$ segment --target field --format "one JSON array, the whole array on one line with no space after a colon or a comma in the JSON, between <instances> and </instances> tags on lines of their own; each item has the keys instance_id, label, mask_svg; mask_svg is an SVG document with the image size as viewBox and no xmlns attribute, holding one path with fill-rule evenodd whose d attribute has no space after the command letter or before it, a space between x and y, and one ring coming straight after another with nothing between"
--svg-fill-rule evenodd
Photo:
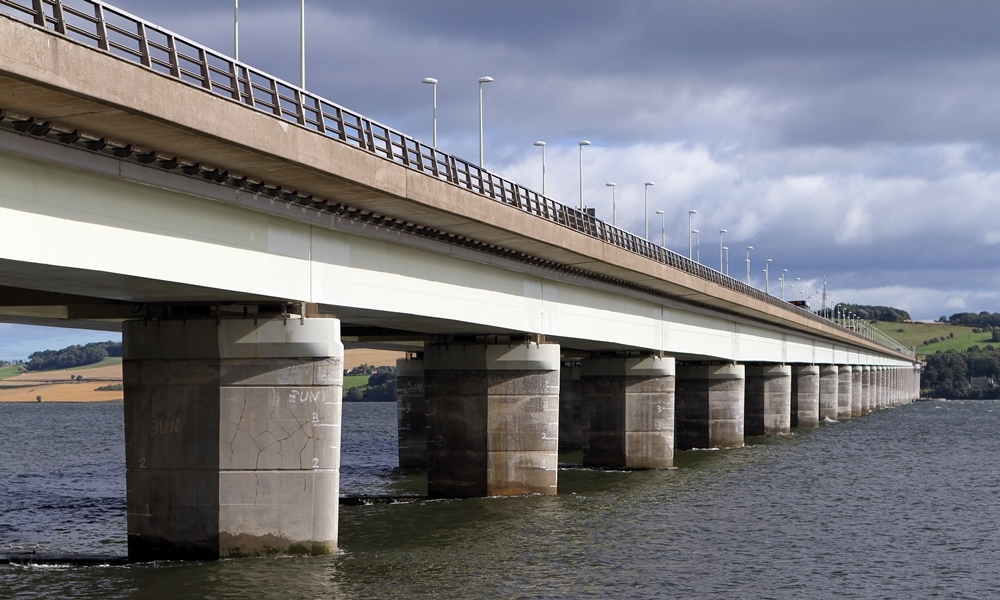
<instances>
[{"instance_id":1,"label":"field","mask_svg":"<svg viewBox=\"0 0 1000 600\"><path fill-rule=\"evenodd\" d=\"M122 357L109 357L101 362L81 367L59 370L19 373L16 366L0 367L0 402L36 402L40 395L43 402L98 402L123 400L123 391L95 391L97 387L122 382ZM405 353L376 350L352 349L345 352L345 368L352 368L362 364L371 364L377 366L395 365L395 359L403 357ZM344 378L344 389L367 385L369 375L351 375ZM84 377L85 381L70 383L71 379L79 376Z\"/></svg>"},{"instance_id":2,"label":"field","mask_svg":"<svg viewBox=\"0 0 1000 600\"><path fill-rule=\"evenodd\" d=\"M990 343L991 333L972 333L973 328L942 323L901 323L879 322L875 326L906 347L917 346L917 354L921 356L951 349L958 351L963 351L974 345L983 346ZM934 338L943 338L941 341L924 346L924 342ZM954 334L954 338L949 338L949 334Z\"/></svg>"}]
</instances>

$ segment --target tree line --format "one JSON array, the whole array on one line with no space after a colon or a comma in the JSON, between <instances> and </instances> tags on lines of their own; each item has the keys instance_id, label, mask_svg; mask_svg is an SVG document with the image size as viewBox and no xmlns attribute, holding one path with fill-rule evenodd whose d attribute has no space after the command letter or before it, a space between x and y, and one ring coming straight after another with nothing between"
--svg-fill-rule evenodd
<instances>
[{"instance_id":1,"label":"tree line","mask_svg":"<svg viewBox=\"0 0 1000 600\"><path fill-rule=\"evenodd\" d=\"M396 377L395 366L376 367L376 372L369 377L367 385L351 388L344 393L343 402L396 402Z\"/></svg>"},{"instance_id":2,"label":"tree line","mask_svg":"<svg viewBox=\"0 0 1000 600\"><path fill-rule=\"evenodd\" d=\"M987 311L983 311L979 313L963 312L954 314L950 317L942 317L937 321L949 323L955 325L971 327L988 330L996 327L1000 327L1000 313L991 313Z\"/></svg>"},{"instance_id":3,"label":"tree line","mask_svg":"<svg viewBox=\"0 0 1000 600\"><path fill-rule=\"evenodd\" d=\"M972 387L972 378L990 378L995 382L1000 382L1000 348L990 345L984 347L972 346L965 352L958 352L954 350L940 351L927 356L921 377L921 385L924 396L954 399L991 399L1000 398L1000 387L989 385L982 387Z\"/></svg>"},{"instance_id":4,"label":"tree line","mask_svg":"<svg viewBox=\"0 0 1000 600\"><path fill-rule=\"evenodd\" d=\"M25 366L30 371L36 371L62 369L84 366L100 362L109 356L122 357L122 346L120 342L107 341L91 343L84 345L72 345L60 350L46 350L33 353L29 356Z\"/></svg>"},{"instance_id":5,"label":"tree line","mask_svg":"<svg viewBox=\"0 0 1000 600\"><path fill-rule=\"evenodd\" d=\"M816 313L827 318L835 318L839 311L839 315L853 314L867 321L898 322L910 321L911 317L907 311L893 307L874 305L868 305L839 303L832 308L822 309Z\"/></svg>"}]
</instances>

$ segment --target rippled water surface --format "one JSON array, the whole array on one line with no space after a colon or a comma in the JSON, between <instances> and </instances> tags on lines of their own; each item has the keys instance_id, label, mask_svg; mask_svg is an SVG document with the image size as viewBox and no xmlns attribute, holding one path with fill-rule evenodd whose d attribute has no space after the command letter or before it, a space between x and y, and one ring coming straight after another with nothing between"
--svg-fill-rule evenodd
<instances>
[{"instance_id":1,"label":"rippled water surface","mask_svg":"<svg viewBox=\"0 0 1000 600\"><path fill-rule=\"evenodd\" d=\"M559 495L341 507L340 555L328 558L237 560L203 563L160 563L114 567L0 566L0 597L393 598L606 598L1000 598L1000 402L919 403L778 438L751 438L741 450L680 452L675 470L611 472L566 468L559 472ZM0 440L0 553L83 554L113 557L126 553L122 405L0 405L5 434ZM349 404L344 406L343 494L402 495L423 493L425 478L395 471L394 404Z\"/></svg>"}]
</instances>

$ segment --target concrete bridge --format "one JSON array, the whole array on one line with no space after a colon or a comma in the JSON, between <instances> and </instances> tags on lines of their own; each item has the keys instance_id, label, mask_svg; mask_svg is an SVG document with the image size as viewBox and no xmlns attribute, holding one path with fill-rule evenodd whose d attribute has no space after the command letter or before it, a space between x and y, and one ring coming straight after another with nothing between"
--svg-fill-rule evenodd
<instances>
[{"instance_id":1,"label":"concrete bridge","mask_svg":"<svg viewBox=\"0 0 1000 600\"><path fill-rule=\"evenodd\" d=\"M646 469L671 466L675 449L741 446L746 435L771 435L862 415L916 399L920 377L911 352L890 339L844 328L216 52L94 0L0 0L0 96L0 321L123 331L124 346L127 485L129 553L135 559L326 553L336 550L343 349L345 345L402 349L412 354L398 365L400 466L426 468L431 497L458 497L557 492L558 449L582 447L584 465Z\"/></svg>"}]
</instances>

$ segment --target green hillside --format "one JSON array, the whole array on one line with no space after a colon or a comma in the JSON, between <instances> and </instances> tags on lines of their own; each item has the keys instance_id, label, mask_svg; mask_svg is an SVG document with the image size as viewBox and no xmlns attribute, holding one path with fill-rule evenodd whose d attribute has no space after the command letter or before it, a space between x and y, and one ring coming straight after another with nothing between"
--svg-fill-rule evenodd
<instances>
[{"instance_id":1,"label":"green hillside","mask_svg":"<svg viewBox=\"0 0 1000 600\"><path fill-rule=\"evenodd\" d=\"M951 349L963 351L974 345L983 346L990 343L991 336L989 332L972 333L972 327L957 326L945 323L903 323L879 322L874 325L882 331L906 347L917 346L917 355L921 356ZM923 342L939 337L940 341L927 345Z\"/></svg>"},{"instance_id":2,"label":"green hillside","mask_svg":"<svg viewBox=\"0 0 1000 600\"><path fill-rule=\"evenodd\" d=\"M8 378L13 377L19 374L19 365L12 365L0 367L0 380Z\"/></svg>"}]
</instances>

